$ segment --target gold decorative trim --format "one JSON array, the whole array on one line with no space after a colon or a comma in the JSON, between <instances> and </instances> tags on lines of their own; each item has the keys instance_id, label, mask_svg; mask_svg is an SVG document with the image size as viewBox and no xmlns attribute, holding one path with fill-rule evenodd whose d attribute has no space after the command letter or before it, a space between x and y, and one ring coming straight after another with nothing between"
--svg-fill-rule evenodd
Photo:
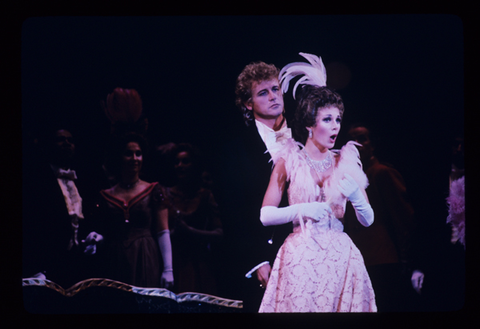
<instances>
[{"instance_id":1,"label":"gold decorative trim","mask_svg":"<svg viewBox=\"0 0 480 329\"><path fill-rule=\"evenodd\" d=\"M62 288L61 286L52 281L48 280L27 278L28 279L23 279L22 286L45 286L54 290L67 297L71 297L78 293L78 292L94 286L110 287L115 288L126 291L132 291L132 286L121 282L108 279L100 278L94 278L81 281L75 284L67 289Z\"/></svg>"},{"instance_id":2,"label":"gold decorative trim","mask_svg":"<svg viewBox=\"0 0 480 329\"><path fill-rule=\"evenodd\" d=\"M178 294L178 295L164 288L146 288L133 286L122 282L103 278L93 278L81 281L66 289L52 281L44 279L30 278L24 278L22 281L22 287L31 286L44 286L54 290L67 297L71 297L77 294L77 293L90 287L98 286L114 288L141 295L168 298L180 303L185 302L199 302L226 307L243 308L243 301L239 300L232 300L211 295L193 292L186 292Z\"/></svg>"},{"instance_id":3,"label":"gold decorative trim","mask_svg":"<svg viewBox=\"0 0 480 329\"><path fill-rule=\"evenodd\" d=\"M177 303L185 302L189 302L193 301L207 303L221 306L239 308L243 308L243 301L239 300L234 300L222 298L215 296L211 295L192 292L185 292L177 295Z\"/></svg>"}]
</instances>

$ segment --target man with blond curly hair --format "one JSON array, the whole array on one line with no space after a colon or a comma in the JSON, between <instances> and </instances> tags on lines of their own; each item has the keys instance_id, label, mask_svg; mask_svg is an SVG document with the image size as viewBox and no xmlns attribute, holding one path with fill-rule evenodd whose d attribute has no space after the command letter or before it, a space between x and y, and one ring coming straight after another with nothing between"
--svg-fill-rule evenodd
<instances>
[{"instance_id":1,"label":"man with blond curly hair","mask_svg":"<svg viewBox=\"0 0 480 329\"><path fill-rule=\"evenodd\" d=\"M290 230L288 226L268 227L263 226L259 219L261 206L273 166L271 156L280 149L284 141L292 135L286 123L283 97L278 78L279 70L274 65L256 61L246 66L237 78L236 85L236 105L242 112L246 128L240 135L228 142L222 165L222 216L225 222L225 237L229 247L230 275L233 298L244 300L244 312L257 312L264 292L276 254Z\"/></svg>"}]
</instances>

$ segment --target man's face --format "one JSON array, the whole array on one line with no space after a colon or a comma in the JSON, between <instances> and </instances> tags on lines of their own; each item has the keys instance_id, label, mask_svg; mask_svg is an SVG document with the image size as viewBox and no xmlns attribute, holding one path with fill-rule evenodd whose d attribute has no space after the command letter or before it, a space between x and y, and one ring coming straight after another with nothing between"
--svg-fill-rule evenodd
<instances>
[{"instance_id":1,"label":"man's face","mask_svg":"<svg viewBox=\"0 0 480 329\"><path fill-rule=\"evenodd\" d=\"M73 137L69 131L61 129L55 133L54 144L54 152L57 157L63 159L72 159L74 155L75 151L75 145L73 141Z\"/></svg>"},{"instance_id":2,"label":"man's face","mask_svg":"<svg viewBox=\"0 0 480 329\"><path fill-rule=\"evenodd\" d=\"M350 138L355 141L362 145L362 146L358 147L359 152L362 160L368 160L373 154L373 147L371 144L369 136L369 132L367 128L363 127L357 127L350 130L349 133Z\"/></svg>"},{"instance_id":3,"label":"man's face","mask_svg":"<svg viewBox=\"0 0 480 329\"><path fill-rule=\"evenodd\" d=\"M246 108L253 111L255 119L259 120L259 121L276 119L283 113L284 107L283 96L279 85L278 78L273 79L259 82L260 83L254 82L252 86L252 96L250 100L245 103Z\"/></svg>"}]
</instances>

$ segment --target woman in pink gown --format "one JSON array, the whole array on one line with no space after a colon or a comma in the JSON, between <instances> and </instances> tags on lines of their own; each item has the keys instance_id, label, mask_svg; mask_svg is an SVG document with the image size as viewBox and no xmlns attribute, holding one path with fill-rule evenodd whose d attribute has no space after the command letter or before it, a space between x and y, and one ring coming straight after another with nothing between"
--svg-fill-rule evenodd
<instances>
[{"instance_id":1,"label":"woman in pink gown","mask_svg":"<svg viewBox=\"0 0 480 329\"><path fill-rule=\"evenodd\" d=\"M302 143L289 139L282 151L273 158L275 165L262 206L260 219L264 225L277 225L293 221L293 232L287 238L277 254L260 308L258 312L376 312L375 295L360 252L349 237L343 231L342 220L347 200L354 206L359 222L366 227L373 223L373 212L365 192L368 180L362 169L355 143L350 141L340 150L332 150L340 129L344 108L341 96L327 87L325 69L320 58L313 55L300 53L312 64L292 63L283 68L280 74L283 92L287 92L289 81L295 76L303 74L294 89L294 94L298 85L304 84L295 117L296 124L294 128ZM277 208L288 183L289 207Z\"/></svg>"}]
</instances>

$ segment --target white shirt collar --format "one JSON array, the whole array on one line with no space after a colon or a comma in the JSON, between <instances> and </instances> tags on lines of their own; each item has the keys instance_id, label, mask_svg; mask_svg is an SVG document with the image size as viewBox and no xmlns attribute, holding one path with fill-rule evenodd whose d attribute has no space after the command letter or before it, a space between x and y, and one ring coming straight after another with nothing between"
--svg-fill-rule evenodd
<instances>
[{"instance_id":1,"label":"white shirt collar","mask_svg":"<svg viewBox=\"0 0 480 329\"><path fill-rule=\"evenodd\" d=\"M256 122L257 129L264 143L267 136L268 135L275 134L276 132L274 130L263 123L255 119L255 124ZM277 132L284 131L287 129L290 130L287 126L286 118L283 122L282 126Z\"/></svg>"},{"instance_id":2,"label":"white shirt collar","mask_svg":"<svg viewBox=\"0 0 480 329\"><path fill-rule=\"evenodd\" d=\"M51 167L53 171L57 178L62 178L74 180L77 179L76 173L75 170L67 169L65 170L53 164L50 164Z\"/></svg>"},{"instance_id":3,"label":"white shirt collar","mask_svg":"<svg viewBox=\"0 0 480 329\"><path fill-rule=\"evenodd\" d=\"M284 121L281 128L277 131L275 131L263 123L257 120L255 120L258 132L266 146L268 151L273 155L272 152L278 151L284 143L285 139L291 138L291 130L292 129L288 128L286 120Z\"/></svg>"}]
</instances>

